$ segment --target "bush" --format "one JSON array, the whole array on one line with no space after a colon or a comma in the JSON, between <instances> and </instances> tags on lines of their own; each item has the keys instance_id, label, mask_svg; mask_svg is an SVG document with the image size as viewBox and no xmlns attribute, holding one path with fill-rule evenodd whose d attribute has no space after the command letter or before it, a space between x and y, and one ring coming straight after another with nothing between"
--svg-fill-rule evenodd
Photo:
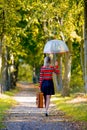
<instances>
[{"instance_id":1,"label":"bush","mask_svg":"<svg viewBox=\"0 0 87 130\"><path fill-rule=\"evenodd\" d=\"M32 82L32 71L29 65L25 64L23 64L19 66L18 79L20 81L25 81Z\"/></svg>"},{"instance_id":2,"label":"bush","mask_svg":"<svg viewBox=\"0 0 87 130\"><path fill-rule=\"evenodd\" d=\"M83 92L84 90L84 83L83 79L81 75L74 74L71 76L70 89L71 94L72 93L79 92Z\"/></svg>"}]
</instances>

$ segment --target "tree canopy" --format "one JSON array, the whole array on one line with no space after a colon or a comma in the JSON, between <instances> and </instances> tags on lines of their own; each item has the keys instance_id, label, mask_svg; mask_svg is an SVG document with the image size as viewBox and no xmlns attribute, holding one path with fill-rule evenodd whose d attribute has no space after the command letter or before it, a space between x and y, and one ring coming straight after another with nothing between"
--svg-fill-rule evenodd
<instances>
[{"instance_id":1,"label":"tree canopy","mask_svg":"<svg viewBox=\"0 0 87 130\"><path fill-rule=\"evenodd\" d=\"M81 0L72 0L74 1L68 0L54 0L56 1L50 0L37 0L39 1L31 0L24 0L26 1L20 0L1 0L0 3L0 38L1 44L4 48L7 47L9 48L9 56L13 55L15 62L19 63L18 62L22 59L32 67L32 68L35 67L37 72L42 64L43 64L43 56L44 58L43 49L45 44L47 40L55 38L64 40L68 46L70 51L70 55L72 58L72 62L71 69L72 75L77 74L81 76L82 74L83 59L83 55L81 56L83 48L83 34L84 14L84 8L83 1ZM11 62L11 58L10 57L9 62L10 63Z\"/></svg>"}]
</instances>

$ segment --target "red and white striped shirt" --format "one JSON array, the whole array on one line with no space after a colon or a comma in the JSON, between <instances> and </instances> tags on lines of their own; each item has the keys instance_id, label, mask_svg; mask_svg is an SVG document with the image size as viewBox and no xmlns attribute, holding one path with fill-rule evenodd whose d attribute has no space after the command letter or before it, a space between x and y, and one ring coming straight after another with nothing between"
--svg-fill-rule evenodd
<instances>
[{"instance_id":1,"label":"red and white striped shirt","mask_svg":"<svg viewBox=\"0 0 87 130\"><path fill-rule=\"evenodd\" d=\"M50 67L44 66L42 66L40 72L40 81L39 79L40 86L38 87L41 87L42 81L45 80L51 80L52 78L52 76L53 72L54 72L58 74L59 72L58 66L52 67L54 66L48 66Z\"/></svg>"}]
</instances>

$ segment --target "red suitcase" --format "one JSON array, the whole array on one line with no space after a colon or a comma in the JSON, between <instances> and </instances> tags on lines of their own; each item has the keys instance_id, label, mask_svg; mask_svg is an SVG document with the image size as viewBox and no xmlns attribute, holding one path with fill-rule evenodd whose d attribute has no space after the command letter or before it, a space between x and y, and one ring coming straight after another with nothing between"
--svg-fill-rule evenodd
<instances>
[{"instance_id":1,"label":"red suitcase","mask_svg":"<svg viewBox=\"0 0 87 130\"><path fill-rule=\"evenodd\" d=\"M36 96L36 104L38 108L43 108L43 93L42 92L38 92Z\"/></svg>"}]
</instances>

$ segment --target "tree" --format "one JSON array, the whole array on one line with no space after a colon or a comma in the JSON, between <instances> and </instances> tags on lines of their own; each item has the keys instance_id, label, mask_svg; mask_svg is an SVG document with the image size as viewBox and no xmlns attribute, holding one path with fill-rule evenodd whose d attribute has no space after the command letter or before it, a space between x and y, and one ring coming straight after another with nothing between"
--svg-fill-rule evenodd
<instances>
[{"instance_id":1,"label":"tree","mask_svg":"<svg viewBox=\"0 0 87 130\"><path fill-rule=\"evenodd\" d=\"M0 15L1 13L0 22L0 39L1 49L0 47L1 51L0 52L2 64L1 67L2 67L1 70L1 81L2 79L1 83L3 87L3 91L9 90L12 86L11 85L12 82L14 82L14 78L13 80L11 80L12 78L11 74L12 72L10 71L11 65L11 54L15 55L14 56L18 55L17 52L18 52L17 49L19 41L19 37L17 37L18 33L19 33L19 29L16 25L18 21L21 18L17 15L16 15L18 10L20 7L20 3L19 1L15 1L11 0L10 1L6 0L2 0L0 4ZM15 63L17 61L16 57L15 59ZM16 71L15 68L14 71ZM14 75L13 77L15 77ZM14 65L15 67L15 64Z\"/></svg>"},{"instance_id":2,"label":"tree","mask_svg":"<svg viewBox=\"0 0 87 130\"><path fill-rule=\"evenodd\" d=\"M63 1L59 0L55 0L55 2L51 1L53 0L45 1L37 0L39 1L34 1L24 0L26 1L20 0L0 0L4 2L4 7L2 3L2 7L0 4L0 14L3 14L3 10L5 14L0 16L4 16L5 17L0 17L0 33L2 36L4 40L3 43L3 56L6 56L6 60L4 60L6 65L6 70L8 70L12 66L14 67L14 71L12 72L8 71L6 72L10 72L13 77L14 77L15 67L17 71L18 71L19 60L22 59L31 66L32 70L33 68L37 75L39 72L40 67L43 63L44 54L43 53L43 49L46 42L54 37L64 40L68 46L70 51L68 55L67 54L63 55L63 63L62 61L63 69L63 95L67 96L69 94L71 71L73 75L75 71L76 72L78 65L80 66L80 51L79 49L83 40L83 36L82 38L83 32L83 1L81 0L72 0L74 1L68 0ZM11 56L13 56L13 61L12 63ZM78 45L77 49L75 49L76 45ZM78 59L78 63L74 61ZM2 34L4 34L5 38L5 40L4 38ZM7 78L10 75L8 74L7 74ZM80 67L78 70L80 71ZM67 94L66 92L65 90L67 90ZM1 40L1 35L0 38Z\"/></svg>"},{"instance_id":3,"label":"tree","mask_svg":"<svg viewBox=\"0 0 87 130\"><path fill-rule=\"evenodd\" d=\"M27 53L27 58L25 59L31 59L31 61L29 61L29 64L36 66L38 66L37 57L40 59L40 65L44 59L39 57L42 55L44 45L49 38L53 36L54 38L54 35L57 39L61 39L62 35L61 34L66 38L64 39L67 44L69 48L70 52L68 56L70 58L64 58L67 60L63 60L64 68L65 68L64 71L63 81L64 85L63 90L67 90L68 91L70 87L69 85L70 81L71 67L72 59L73 55L72 54L73 43L78 42L79 47L80 45L80 40L82 36L82 19L83 21L82 12L82 0L80 1L75 0L73 1L69 0L65 0L64 5L62 1L58 0L54 1L56 2L48 1L42 2L40 1L32 2L24 5L26 5L26 8L22 8L21 12L22 18L20 24L24 31L21 36L21 43L26 51ZM65 92L64 96L65 95L69 94L69 92ZM38 55L38 56L34 54L35 53L39 54ZM67 63L70 66L68 67L67 68ZM33 64L35 61L35 65ZM74 65L72 63L72 66ZM76 69L73 67L72 68ZM26 1L24 2L26 3ZM67 57L66 55L65 57ZM69 71L68 69L69 67ZM66 79L67 76L67 80ZM65 82L67 81L67 83ZM80 61L80 58L79 59Z\"/></svg>"},{"instance_id":4,"label":"tree","mask_svg":"<svg viewBox=\"0 0 87 130\"><path fill-rule=\"evenodd\" d=\"M84 78L85 88L86 93L87 91L87 0L84 0Z\"/></svg>"}]
</instances>

